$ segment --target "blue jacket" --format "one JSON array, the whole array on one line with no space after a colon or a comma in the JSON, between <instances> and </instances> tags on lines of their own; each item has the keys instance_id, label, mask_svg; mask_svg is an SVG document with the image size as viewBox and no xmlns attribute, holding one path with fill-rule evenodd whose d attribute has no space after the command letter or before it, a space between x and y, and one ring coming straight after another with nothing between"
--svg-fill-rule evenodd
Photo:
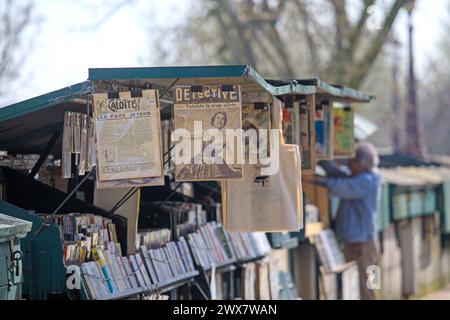
<instances>
[{"instance_id":1,"label":"blue jacket","mask_svg":"<svg viewBox=\"0 0 450 320\"><path fill-rule=\"evenodd\" d=\"M327 178L326 185L330 192L334 195L340 198L340 202L336 218L336 235L340 243L345 244L359 242L365 242L374 239L375 233L376 216L378 208L381 186L379 173L370 172L366 172L357 176L340 178Z\"/></svg>"}]
</instances>

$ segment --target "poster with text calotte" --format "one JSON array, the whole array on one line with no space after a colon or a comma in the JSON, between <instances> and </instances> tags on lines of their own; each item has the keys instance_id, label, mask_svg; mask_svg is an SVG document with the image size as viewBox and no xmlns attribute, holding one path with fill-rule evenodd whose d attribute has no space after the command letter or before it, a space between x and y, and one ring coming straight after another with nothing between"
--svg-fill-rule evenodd
<instances>
[{"instance_id":1,"label":"poster with text calotte","mask_svg":"<svg viewBox=\"0 0 450 320\"><path fill-rule=\"evenodd\" d=\"M157 90L142 90L142 96L132 97L130 92L119 92L119 98L109 99L107 93L94 94L94 114L97 151L98 181L105 181L159 177L163 176L160 130L160 110Z\"/></svg>"}]
</instances>

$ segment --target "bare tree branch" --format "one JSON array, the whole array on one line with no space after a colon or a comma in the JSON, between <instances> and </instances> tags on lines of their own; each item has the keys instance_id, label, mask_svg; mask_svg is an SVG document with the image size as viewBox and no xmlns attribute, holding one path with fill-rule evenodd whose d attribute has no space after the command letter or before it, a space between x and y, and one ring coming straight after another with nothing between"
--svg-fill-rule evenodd
<instances>
[{"instance_id":1,"label":"bare tree branch","mask_svg":"<svg viewBox=\"0 0 450 320\"><path fill-rule=\"evenodd\" d=\"M391 30L395 20L400 10L409 0L396 0L392 6L380 30L368 49L359 61L350 76L349 85L355 88L359 88L368 72L375 61L387 38Z\"/></svg>"},{"instance_id":2,"label":"bare tree branch","mask_svg":"<svg viewBox=\"0 0 450 320\"><path fill-rule=\"evenodd\" d=\"M21 55L17 52L23 40L24 32L30 24L32 17L33 4L30 2L18 4L18 1L6 0L0 4L0 78L0 93L5 90L6 86L17 76L17 69L21 62Z\"/></svg>"},{"instance_id":3,"label":"bare tree branch","mask_svg":"<svg viewBox=\"0 0 450 320\"><path fill-rule=\"evenodd\" d=\"M240 59L244 58L246 62L252 65L256 65L256 62L254 54L249 42L246 37L246 30L242 25L233 8L229 0L216 0L214 1L217 5L219 11L224 13L230 21L231 23L228 30L234 30L235 35L233 43L239 46L240 50L242 50L242 55Z\"/></svg>"},{"instance_id":4,"label":"bare tree branch","mask_svg":"<svg viewBox=\"0 0 450 320\"><path fill-rule=\"evenodd\" d=\"M302 19L303 26L306 40L311 60L311 65L310 70L315 72L319 72L318 55L318 50L316 42L313 35L312 36L311 27L312 21L306 5L302 0L298 0L294 2L297 8Z\"/></svg>"},{"instance_id":5,"label":"bare tree branch","mask_svg":"<svg viewBox=\"0 0 450 320\"><path fill-rule=\"evenodd\" d=\"M352 29L349 36L348 45L347 52L348 50L348 55L350 59L353 59L355 52L364 30L364 25L365 25L368 18L368 8L372 5L374 4L375 0L364 0L364 5L361 11L360 16L357 23Z\"/></svg>"}]
</instances>

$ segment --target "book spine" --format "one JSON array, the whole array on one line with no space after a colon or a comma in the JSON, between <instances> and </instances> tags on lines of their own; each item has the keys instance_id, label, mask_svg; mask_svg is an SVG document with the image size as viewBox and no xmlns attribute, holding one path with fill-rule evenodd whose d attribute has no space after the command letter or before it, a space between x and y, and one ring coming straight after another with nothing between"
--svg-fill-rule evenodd
<instances>
[{"instance_id":1,"label":"book spine","mask_svg":"<svg viewBox=\"0 0 450 320\"><path fill-rule=\"evenodd\" d=\"M137 282L136 276L134 274L130 265L130 263L127 257L121 257L122 263L125 270L128 278L133 289L137 289L139 286Z\"/></svg>"},{"instance_id":2,"label":"book spine","mask_svg":"<svg viewBox=\"0 0 450 320\"><path fill-rule=\"evenodd\" d=\"M132 289L132 287L128 276L123 265L121 257L114 257L116 261L116 263L120 272L121 278L122 278L125 285L127 291L131 289Z\"/></svg>"},{"instance_id":3,"label":"book spine","mask_svg":"<svg viewBox=\"0 0 450 320\"><path fill-rule=\"evenodd\" d=\"M144 245L140 247L140 251L146 266L146 267L151 279L151 282L154 284L158 283L158 279L153 265L149 257L149 255L146 246L144 246Z\"/></svg>"},{"instance_id":4,"label":"book spine","mask_svg":"<svg viewBox=\"0 0 450 320\"><path fill-rule=\"evenodd\" d=\"M85 263L81 265L81 269L83 276L84 281L86 284L86 288L87 288L90 299L95 300L99 297L99 293L98 293L95 285L94 284L94 280L93 278L94 276L89 269L88 263Z\"/></svg>"},{"instance_id":5,"label":"book spine","mask_svg":"<svg viewBox=\"0 0 450 320\"><path fill-rule=\"evenodd\" d=\"M107 282L108 287L111 293L115 293L118 291L113 282L111 273L106 263L106 261L100 249L95 248L94 250L93 248L93 254L95 259L98 263L102 271Z\"/></svg>"},{"instance_id":6,"label":"book spine","mask_svg":"<svg viewBox=\"0 0 450 320\"><path fill-rule=\"evenodd\" d=\"M141 257L140 254L135 254L135 257L137 265L145 283L145 287L149 287L151 286L151 282L148 274L146 270L145 266Z\"/></svg>"},{"instance_id":7,"label":"book spine","mask_svg":"<svg viewBox=\"0 0 450 320\"><path fill-rule=\"evenodd\" d=\"M141 274L138 266L134 256L132 255L129 256L131 266L134 273L135 273L139 287L143 288L147 287L146 286L145 282Z\"/></svg>"}]
</instances>

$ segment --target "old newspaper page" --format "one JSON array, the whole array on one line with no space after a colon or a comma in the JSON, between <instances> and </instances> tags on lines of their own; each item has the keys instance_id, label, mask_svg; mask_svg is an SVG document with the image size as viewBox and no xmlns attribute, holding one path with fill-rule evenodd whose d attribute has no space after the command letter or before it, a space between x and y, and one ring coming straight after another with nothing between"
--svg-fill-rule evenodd
<instances>
[{"instance_id":1,"label":"old newspaper page","mask_svg":"<svg viewBox=\"0 0 450 320\"><path fill-rule=\"evenodd\" d=\"M94 94L94 106L95 128L97 143L97 157L98 181L104 181L158 177L163 176L160 134L160 111L157 90L142 90L142 97L131 97L131 92L119 92L119 99L109 99L106 93Z\"/></svg>"},{"instance_id":2,"label":"old newspaper page","mask_svg":"<svg viewBox=\"0 0 450 320\"><path fill-rule=\"evenodd\" d=\"M190 133L191 145L192 144L190 162L181 164L175 164L175 180L180 181L199 181L231 179L243 179L243 164L237 164L237 153L244 150L238 150L236 140L234 144L235 159L226 159L227 142L226 135L226 129L232 129L236 130L242 128L241 97L240 86L236 85L232 86L231 90L226 90L221 86L199 86L199 90L193 91L191 86L179 86L175 87L175 102L174 107L175 129L185 129ZM221 157L222 163L213 163L209 164L204 161L204 151L212 141L205 141L204 134L208 129L217 129L222 133L223 141ZM201 132L194 132L194 127L196 125L201 127ZM196 144L202 146L199 148L194 147ZM196 152L196 148L201 150Z\"/></svg>"}]
</instances>

